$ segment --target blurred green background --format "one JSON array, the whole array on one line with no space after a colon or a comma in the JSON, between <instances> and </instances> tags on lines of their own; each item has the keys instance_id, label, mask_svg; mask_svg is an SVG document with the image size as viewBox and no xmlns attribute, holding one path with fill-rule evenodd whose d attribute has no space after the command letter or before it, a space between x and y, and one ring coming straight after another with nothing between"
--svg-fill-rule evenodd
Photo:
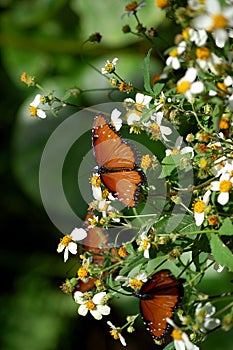
<instances>
[{"instance_id":1,"label":"blurred green background","mask_svg":"<svg viewBox=\"0 0 233 350\"><path fill-rule=\"evenodd\" d=\"M0 348L4 350L31 350L112 349L122 349L120 343L114 341L108 333L106 320L96 321L90 317L78 317L77 308L71 297L62 293L59 288L65 277L74 272L73 262L64 264L61 256L56 253L57 245L62 234L50 221L41 202L38 183L40 158L47 140L53 131L66 117L75 112L76 108L65 108L56 119L50 115L49 120L43 121L30 118L28 107L38 90L30 88L20 82L20 76L23 71L35 76L42 86L51 91L61 98L68 88L77 87L84 89L94 88L99 89L109 88L109 82L87 64L91 63L96 69L101 69L107 59L119 58L118 70L122 77L139 87L143 87L143 60L149 48L148 43L122 31L123 25L128 24L135 30L136 24L132 18L120 19L127 2L116 0L33 0L0 0L0 41L1 117L0 121L1 131L0 169L1 173L1 231L2 239L0 248L1 276L0 316L1 314ZM147 8L143 8L139 14L142 22L148 28L155 27L167 41L158 39L157 46L162 53L171 44L175 29L154 6L154 1L147 1ZM122 315L138 313L138 302L136 298L129 301L121 300L114 304L111 319L117 326L124 322ZM205 350L218 350L220 345L225 350L232 350L232 333L223 333L219 331L211 335L201 348ZM138 331L128 336L129 349L153 349L153 342L138 321ZM85 106L111 101L107 93L102 90L79 95L72 101L80 105ZM214 288L218 275L211 275L207 283L202 286L203 290L215 294L231 289L230 276L226 273L224 279L226 283ZM84 43L89 36L97 31L103 36L100 43ZM157 74L162 70L159 58L152 62L152 74ZM126 96L122 94L114 94L110 97L121 102ZM72 177L76 172L76 163L68 169ZM90 137L86 141L90 146ZM85 204L81 210L85 211Z\"/></svg>"}]
</instances>

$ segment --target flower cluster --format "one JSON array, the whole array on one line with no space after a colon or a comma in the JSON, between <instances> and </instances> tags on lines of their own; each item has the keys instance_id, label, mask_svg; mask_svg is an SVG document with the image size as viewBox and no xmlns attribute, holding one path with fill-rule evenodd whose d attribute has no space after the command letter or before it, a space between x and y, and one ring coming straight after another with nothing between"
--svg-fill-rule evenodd
<instances>
[{"instance_id":1,"label":"flower cluster","mask_svg":"<svg viewBox=\"0 0 233 350\"><path fill-rule=\"evenodd\" d=\"M176 275L181 275L185 282L183 286L185 298L176 315L176 322L170 317L175 309L165 318L176 349L198 349L208 332L220 328L224 331L229 330L233 324L232 303L227 303L218 309L210 303L209 299L218 301L220 295L204 295L199 289L200 277L204 280L209 269L215 268L221 278L222 271L233 272L233 225L232 221L233 199L233 63L233 1L207 0L172 1L156 0L155 4L179 25L180 31L174 39L174 44L162 53L164 66L159 75L150 76L150 62L153 56L152 48L147 52L144 61L144 89L138 89L134 84L123 79L118 71L118 58L108 58L99 73L108 78L111 87L122 92L122 105L125 113L115 108L109 112L108 129L117 145L129 145L120 135L123 128L136 139L140 136L148 145L150 152L143 154L138 164L136 154L129 168L121 166L125 184L126 172L130 174L129 186L120 190L119 169L114 167L109 172L111 178L117 172L116 178L109 187L103 180L108 168L98 164L89 180L93 198L88 205L84 228L76 229L61 239L57 251L64 252L64 262L68 260L70 252L79 266L76 274L65 281L61 288L64 292L72 294L78 306L78 315L85 316L89 313L98 320L110 315L110 302L118 294L153 300L156 289L147 291L146 297L142 292L144 284L150 282L150 277L164 265ZM157 32L155 28L147 28L140 22L138 12L146 10L146 2L133 2L126 5L122 18L135 17L137 31L133 32L127 23L123 28L123 33L131 33L148 42L153 49L156 45ZM112 336L126 346L122 331L134 332L134 323L138 315L127 316L125 325L118 327L107 321ZM45 112L39 106L52 100L38 94L30 106L31 115L45 118ZM123 208L119 202L125 191L131 192L134 205ZM29 79L24 75L21 79L30 86L35 79ZM85 241L79 252L77 243L80 239ZM69 101L60 101L61 105L68 105ZM130 154L137 153L129 146ZM164 342L159 338L159 346ZM113 150L113 163L116 157ZM59 102L53 95L53 101ZM177 299L181 298L182 291Z\"/></svg>"}]
</instances>

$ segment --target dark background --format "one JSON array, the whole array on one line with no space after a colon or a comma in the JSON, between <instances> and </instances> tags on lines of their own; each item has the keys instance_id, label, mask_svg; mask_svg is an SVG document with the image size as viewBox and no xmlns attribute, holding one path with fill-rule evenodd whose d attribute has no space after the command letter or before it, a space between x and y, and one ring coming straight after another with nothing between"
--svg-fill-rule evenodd
<instances>
[{"instance_id":1,"label":"dark background","mask_svg":"<svg viewBox=\"0 0 233 350\"><path fill-rule=\"evenodd\" d=\"M123 34L121 27L129 22L134 30L136 25L132 19L120 19L126 2L113 0L95 2L91 1L48 1L22 1L0 0L0 7L0 48L1 52L0 61L1 101L0 109L1 143L0 159L1 187L0 213L1 236L0 255L1 273L0 320L0 347L4 350L69 350L78 348L87 349L122 349L120 343L113 340L109 334L106 319L97 322L91 317L78 317L77 306L70 297L62 293L59 288L64 279L73 269L72 263L63 264L62 256L56 253L57 245L62 234L50 221L42 205L39 192L38 175L40 158L47 139L60 121L77 110L66 108L56 118L49 116L50 120L42 121L30 118L28 106L38 92L37 88L28 88L20 82L20 76L23 71L35 76L42 86L50 91L55 90L57 96L63 96L66 89L77 86L83 89L97 88L109 88L109 82L88 65L88 61L100 70L106 60L119 56L119 70L124 78L142 88L142 61L149 48L148 44L142 40L136 41L133 35ZM175 28L156 11L153 2L148 1L148 8L141 11L144 25L155 26L171 45L172 40L168 35L174 33ZM122 298L114 304L111 316L112 323L119 325L124 323L123 315L138 313L138 299L126 300ZM152 349L154 344L139 320L136 332L127 336L128 349ZM220 345L226 350L230 350L232 345L230 334L219 331L212 334L202 346L204 350L218 350ZM111 101L106 91L82 94L73 101L84 106ZM94 32L100 32L103 36L101 44L93 43L81 44ZM160 59L152 61L152 74L159 73L161 68ZM209 278L209 285L203 286L209 292L217 280ZM166 47L165 41L158 39L158 49L163 51ZM225 286L220 286L213 291L217 293L225 290ZM70 169L71 175L77 170L75 163ZM114 95L115 99L123 100L124 95ZM229 277L226 273L226 285L229 290ZM90 144L89 137L86 144ZM86 210L82 207L81 212Z\"/></svg>"}]
</instances>

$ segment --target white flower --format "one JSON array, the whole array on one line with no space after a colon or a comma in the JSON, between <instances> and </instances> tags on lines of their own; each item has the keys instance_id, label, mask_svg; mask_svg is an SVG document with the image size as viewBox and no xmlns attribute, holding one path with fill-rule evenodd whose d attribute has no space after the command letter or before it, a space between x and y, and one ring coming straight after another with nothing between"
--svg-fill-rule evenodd
<instances>
[{"instance_id":1,"label":"white flower","mask_svg":"<svg viewBox=\"0 0 233 350\"><path fill-rule=\"evenodd\" d=\"M110 321L107 321L107 323L111 328L110 334L112 335L114 339L119 339L122 345L125 346L126 346L126 342L124 338L121 334L121 329L119 327L115 327Z\"/></svg>"},{"instance_id":2,"label":"white flower","mask_svg":"<svg viewBox=\"0 0 233 350\"><path fill-rule=\"evenodd\" d=\"M166 136L170 135L172 132L171 128L170 128L166 126L161 125L163 118L163 112L159 111L156 113L155 113L151 116L151 120L155 122L159 130L159 133L165 141L169 141ZM154 123L152 123L148 126L153 126ZM153 127L152 129L152 135L153 133Z\"/></svg>"},{"instance_id":3,"label":"white flower","mask_svg":"<svg viewBox=\"0 0 233 350\"><path fill-rule=\"evenodd\" d=\"M206 330L210 330L215 328L220 325L221 322L220 319L216 318L211 318L215 313L216 312L216 308L209 302L207 302L203 307L201 302L196 306L195 315L200 327L200 329L202 332L206 332Z\"/></svg>"},{"instance_id":4,"label":"white flower","mask_svg":"<svg viewBox=\"0 0 233 350\"><path fill-rule=\"evenodd\" d=\"M184 76L177 82L177 87L176 85L177 91L177 92L185 95L188 101L191 101L192 99L192 95L194 94L198 94L204 91L204 84L200 81L195 81L197 76L197 71L195 68L191 67L192 68L188 68Z\"/></svg>"},{"instance_id":5,"label":"white flower","mask_svg":"<svg viewBox=\"0 0 233 350\"><path fill-rule=\"evenodd\" d=\"M218 47L223 48L229 36L226 29L233 26L233 6L226 6L222 8L220 2L217 0L206 0L205 4L205 8L206 12L200 15L193 19L192 24L196 29L204 29L212 32L215 42Z\"/></svg>"},{"instance_id":6,"label":"white flower","mask_svg":"<svg viewBox=\"0 0 233 350\"><path fill-rule=\"evenodd\" d=\"M233 177L231 177L229 172L225 172L227 173L224 173L220 176L219 181L215 181L211 182L210 187L211 190L214 191L219 191L220 193L217 198L217 202L222 205L226 205L229 200L229 193L232 189L233 183Z\"/></svg>"},{"instance_id":7,"label":"white flower","mask_svg":"<svg viewBox=\"0 0 233 350\"><path fill-rule=\"evenodd\" d=\"M203 46L206 42L208 38L208 36L205 30L201 29L202 30L196 30L192 28L190 28L188 32L189 34L189 39L190 41L195 43L196 46Z\"/></svg>"},{"instance_id":8,"label":"white flower","mask_svg":"<svg viewBox=\"0 0 233 350\"><path fill-rule=\"evenodd\" d=\"M194 216L195 222L197 226L201 226L204 220L205 214L205 210L209 202L209 200L211 192L210 190L207 190L203 197L203 200L199 200L195 201L194 205L193 206Z\"/></svg>"},{"instance_id":9,"label":"white flower","mask_svg":"<svg viewBox=\"0 0 233 350\"><path fill-rule=\"evenodd\" d=\"M146 6L146 2L145 1L141 1L138 3L135 1L125 6L125 12L122 14L121 18L124 18L126 16L130 17L131 16L143 7Z\"/></svg>"},{"instance_id":10,"label":"white flower","mask_svg":"<svg viewBox=\"0 0 233 350\"><path fill-rule=\"evenodd\" d=\"M179 69L181 65L180 62L179 56L185 51L186 47L186 43L187 42L183 41L179 43L177 47L173 49L169 52L169 56L166 61L166 65L169 66L171 65L174 70L175 70Z\"/></svg>"},{"instance_id":11,"label":"white flower","mask_svg":"<svg viewBox=\"0 0 233 350\"><path fill-rule=\"evenodd\" d=\"M30 113L32 117L36 116L42 119L45 119L46 117L46 113L41 109L37 107L41 104L42 99L43 101L43 96L39 94L37 94L34 99L30 104L29 107Z\"/></svg>"},{"instance_id":12,"label":"white flower","mask_svg":"<svg viewBox=\"0 0 233 350\"><path fill-rule=\"evenodd\" d=\"M141 93L137 93L135 97L135 101L132 99L125 99L126 104L127 103L131 103L134 108L133 110L128 113L127 114L126 116L128 125L132 125L135 121L136 122L140 121L142 114L142 110L145 108L149 109L150 106L149 105L152 98L151 96L142 94Z\"/></svg>"},{"instance_id":13,"label":"white flower","mask_svg":"<svg viewBox=\"0 0 233 350\"><path fill-rule=\"evenodd\" d=\"M111 61L107 60L104 68L101 69L102 74L104 74L111 73L115 71L115 67L117 63L118 59L119 58L115 58Z\"/></svg>"},{"instance_id":14,"label":"white flower","mask_svg":"<svg viewBox=\"0 0 233 350\"><path fill-rule=\"evenodd\" d=\"M202 9L204 6L205 2L202 1L204 0L188 0L188 5L192 10L196 11Z\"/></svg>"},{"instance_id":15,"label":"white flower","mask_svg":"<svg viewBox=\"0 0 233 350\"><path fill-rule=\"evenodd\" d=\"M115 127L116 131L119 131L121 129L122 125L122 119L120 118L121 112L116 108L114 109L113 110L111 114L111 121L113 126Z\"/></svg>"},{"instance_id":16,"label":"white flower","mask_svg":"<svg viewBox=\"0 0 233 350\"><path fill-rule=\"evenodd\" d=\"M124 276L118 275L115 280L117 281L124 282L122 285L123 286L125 286L133 288L133 289L137 290L141 289L142 285L146 282L148 278L147 279L147 275L144 271L133 276Z\"/></svg>"},{"instance_id":17,"label":"white flower","mask_svg":"<svg viewBox=\"0 0 233 350\"><path fill-rule=\"evenodd\" d=\"M146 232L144 232L138 237L137 242L138 246L139 244L138 251L143 251L144 253L144 257L149 259L150 258L149 253L150 246L151 246L149 238L147 236Z\"/></svg>"},{"instance_id":18,"label":"white flower","mask_svg":"<svg viewBox=\"0 0 233 350\"><path fill-rule=\"evenodd\" d=\"M74 254L77 254L77 243L74 243L83 239L87 236L87 232L84 229L80 228L75 228L71 233L70 235L65 235L61 240L58 246L57 251L59 253L61 253L64 249L64 262L68 261L69 253L76 255Z\"/></svg>"},{"instance_id":19,"label":"white flower","mask_svg":"<svg viewBox=\"0 0 233 350\"><path fill-rule=\"evenodd\" d=\"M182 154L191 153L193 158L194 154L193 148L188 146L186 147L181 148L183 140L184 139L180 136L179 136L176 141L175 144L174 149L170 150L171 149L168 149L164 152L166 152L166 156L168 156L172 154Z\"/></svg>"},{"instance_id":20,"label":"white flower","mask_svg":"<svg viewBox=\"0 0 233 350\"><path fill-rule=\"evenodd\" d=\"M74 299L76 303L80 304L79 308L78 309L78 313L83 316L87 316L88 310L96 320L101 320L103 315L109 315L109 314L111 310L109 306L107 305L105 300L106 296L106 292L100 292L94 295L92 299L87 297L86 297L85 293L79 292L81 291L76 291L74 294Z\"/></svg>"},{"instance_id":21,"label":"white flower","mask_svg":"<svg viewBox=\"0 0 233 350\"><path fill-rule=\"evenodd\" d=\"M167 321L174 329L171 334L174 340L174 345L176 350L199 350L199 347L198 347L190 341L190 340L187 334L180 329L170 318L166 318Z\"/></svg>"}]
</instances>

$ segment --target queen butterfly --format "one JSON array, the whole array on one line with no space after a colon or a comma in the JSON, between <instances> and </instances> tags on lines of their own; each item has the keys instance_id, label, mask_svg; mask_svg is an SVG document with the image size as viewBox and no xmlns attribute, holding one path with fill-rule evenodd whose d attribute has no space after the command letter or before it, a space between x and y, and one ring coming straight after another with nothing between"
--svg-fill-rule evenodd
<instances>
[{"instance_id":1,"label":"queen butterfly","mask_svg":"<svg viewBox=\"0 0 233 350\"><path fill-rule=\"evenodd\" d=\"M155 273L151 278L144 283L139 292L135 292L134 295L140 299L140 309L142 318L145 325L147 329L153 338L157 342L164 342L166 337L169 333L171 326L167 321L166 318L172 318L175 310L179 304L184 294L183 285L183 281L180 279L176 279L169 270L165 269Z\"/></svg>"},{"instance_id":2,"label":"queen butterfly","mask_svg":"<svg viewBox=\"0 0 233 350\"><path fill-rule=\"evenodd\" d=\"M126 206L131 207L136 207L138 195L141 185L146 182L146 177L143 171L136 166L136 154L131 145L122 138L112 125L107 123L106 119L101 115L97 115L94 121L92 135L92 139L94 154L98 164L98 172L102 182L108 190Z\"/></svg>"}]
</instances>

